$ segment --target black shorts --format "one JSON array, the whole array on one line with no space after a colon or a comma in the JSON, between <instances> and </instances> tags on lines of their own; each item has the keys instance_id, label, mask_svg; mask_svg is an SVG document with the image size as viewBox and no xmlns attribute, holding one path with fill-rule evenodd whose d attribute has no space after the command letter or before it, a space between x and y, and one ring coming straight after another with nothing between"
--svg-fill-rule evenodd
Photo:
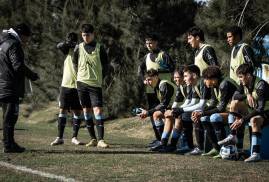
<instances>
[{"instance_id":1,"label":"black shorts","mask_svg":"<svg viewBox=\"0 0 269 182\"><path fill-rule=\"evenodd\" d=\"M102 94L102 88L98 87L93 87L81 82L77 82L78 95L79 95L80 102L83 108L100 107L104 106L103 105Z\"/></svg>"},{"instance_id":2,"label":"black shorts","mask_svg":"<svg viewBox=\"0 0 269 182\"><path fill-rule=\"evenodd\" d=\"M264 127L268 125L269 125L269 111L267 110L263 112L265 113L262 114L262 116L264 119L264 121L262 127Z\"/></svg>"},{"instance_id":3,"label":"black shorts","mask_svg":"<svg viewBox=\"0 0 269 182\"><path fill-rule=\"evenodd\" d=\"M73 88L71 88L61 87L60 89L59 102L59 107L63 109L81 110L82 108L80 104L77 89Z\"/></svg>"}]
</instances>

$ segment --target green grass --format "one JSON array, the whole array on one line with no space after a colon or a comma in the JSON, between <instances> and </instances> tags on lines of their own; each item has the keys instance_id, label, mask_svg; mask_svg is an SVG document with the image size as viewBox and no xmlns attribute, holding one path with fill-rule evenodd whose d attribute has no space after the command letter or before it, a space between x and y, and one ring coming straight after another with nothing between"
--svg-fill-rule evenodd
<instances>
[{"instance_id":1,"label":"green grass","mask_svg":"<svg viewBox=\"0 0 269 182\"><path fill-rule=\"evenodd\" d=\"M111 144L111 148L107 149L87 148L83 145L79 146L75 146L71 144L71 138L72 128L68 126L65 133L65 145L50 147L50 142L55 139L56 131L56 123L36 123L18 122L15 133L18 143L26 147L27 151L21 154L0 154L0 160L11 163L15 165L20 165L45 172L51 173L82 181L182 181L260 181L269 181L269 169L268 160L253 164L245 164L244 162L236 161L215 160L201 156L197 157L172 154L161 154L149 152L145 147L152 137L152 133L150 129L150 123L145 121L141 121L136 118L130 118L111 121L106 122L106 140ZM0 181L55 181L41 177L0 167ZM82 128L79 134L79 139L84 142L88 142L89 138L86 130Z\"/></svg>"}]
</instances>

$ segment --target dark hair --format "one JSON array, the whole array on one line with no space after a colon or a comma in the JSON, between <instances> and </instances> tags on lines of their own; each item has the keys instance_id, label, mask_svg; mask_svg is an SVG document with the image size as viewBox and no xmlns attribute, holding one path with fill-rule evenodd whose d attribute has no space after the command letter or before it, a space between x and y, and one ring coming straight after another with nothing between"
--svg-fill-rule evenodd
<instances>
[{"instance_id":1,"label":"dark hair","mask_svg":"<svg viewBox=\"0 0 269 182\"><path fill-rule=\"evenodd\" d=\"M158 71L153 69L149 69L151 70L148 70L145 76L147 77L151 77L158 76Z\"/></svg>"},{"instance_id":2,"label":"dark hair","mask_svg":"<svg viewBox=\"0 0 269 182\"><path fill-rule=\"evenodd\" d=\"M190 35L195 37L198 36L199 37L201 41L205 41L204 34L203 30L198 27L193 27L189 29L187 33L187 35Z\"/></svg>"},{"instance_id":3,"label":"dark hair","mask_svg":"<svg viewBox=\"0 0 269 182\"><path fill-rule=\"evenodd\" d=\"M159 39L158 35L155 33L149 33L151 34L147 34L145 37L145 41L158 41Z\"/></svg>"},{"instance_id":4,"label":"dark hair","mask_svg":"<svg viewBox=\"0 0 269 182\"><path fill-rule=\"evenodd\" d=\"M184 70L184 66L180 66L176 68L175 67L174 73L178 73L182 78L183 76Z\"/></svg>"},{"instance_id":5,"label":"dark hair","mask_svg":"<svg viewBox=\"0 0 269 182\"><path fill-rule=\"evenodd\" d=\"M199 67L193 64L191 65L185 66L184 70L182 71L187 72L194 73L198 76L200 76L200 71Z\"/></svg>"},{"instance_id":6,"label":"dark hair","mask_svg":"<svg viewBox=\"0 0 269 182\"><path fill-rule=\"evenodd\" d=\"M77 42L78 40L78 35L76 33L72 32L71 32L67 34L66 40L72 42Z\"/></svg>"},{"instance_id":7,"label":"dark hair","mask_svg":"<svg viewBox=\"0 0 269 182\"><path fill-rule=\"evenodd\" d=\"M32 33L30 27L25 23L21 23L17 25L14 27L14 29L19 35L30 36L31 36Z\"/></svg>"},{"instance_id":8,"label":"dark hair","mask_svg":"<svg viewBox=\"0 0 269 182\"><path fill-rule=\"evenodd\" d=\"M241 74L244 75L248 74L248 73L252 75L254 71L253 66L249 64L245 63L243 64L242 64L237 68L236 73L237 75Z\"/></svg>"},{"instance_id":9,"label":"dark hair","mask_svg":"<svg viewBox=\"0 0 269 182\"><path fill-rule=\"evenodd\" d=\"M207 67L204 71L203 69L202 75L204 79L219 79L223 76L222 75L220 68L217 66L211 66Z\"/></svg>"},{"instance_id":10,"label":"dark hair","mask_svg":"<svg viewBox=\"0 0 269 182\"><path fill-rule=\"evenodd\" d=\"M234 26L230 27L227 31L228 34L229 32L232 33L233 37L234 36L238 35L239 36L241 41L242 37L242 31L241 27L237 26Z\"/></svg>"},{"instance_id":11,"label":"dark hair","mask_svg":"<svg viewBox=\"0 0 269 182\"><path fill-rule=\"evenodd\" d=\"M81 32L86 33L93 33L94 31L94 27L90 24L83 24L81 27Z\"/></svg>"}]
</instances>

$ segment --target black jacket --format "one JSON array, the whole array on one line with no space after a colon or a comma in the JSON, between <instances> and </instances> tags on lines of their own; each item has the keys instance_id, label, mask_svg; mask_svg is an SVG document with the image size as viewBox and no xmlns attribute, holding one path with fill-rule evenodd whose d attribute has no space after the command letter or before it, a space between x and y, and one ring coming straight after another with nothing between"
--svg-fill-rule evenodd
<instances>
[{"instance_id":1,"label":"black jacket","mask_svg":"<svg viewBox=\"0 0 269 182\"><path fill-rule=\"evenodd\" d=\"M21 43L16 37L8 33L4 32L0 34L0 99L11 98L23 98L25 90L25 77L29 78L30 80L34 81L38 79L38 75L29 69L24 63L24 54Z\"/></svg>"}]
</instances>

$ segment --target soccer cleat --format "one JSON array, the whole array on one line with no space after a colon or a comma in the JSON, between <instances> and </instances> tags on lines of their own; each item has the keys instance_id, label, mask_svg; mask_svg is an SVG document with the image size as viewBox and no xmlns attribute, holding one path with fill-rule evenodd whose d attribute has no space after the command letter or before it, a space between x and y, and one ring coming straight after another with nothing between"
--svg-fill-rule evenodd
<instances>
[{"instance_id":1,"label":"soccer cleat","mask_svg":"<svg viewBox=\"0 0 269 182\"><path fill-rule=\"evenodd\" d=\"M193 150L185 154L186 155L200 155L204 152L202 150L197 147L196 146Z\"/></svg>"},{"instance_id":2,"label":"soccer cleat","mask_svg":"<svg viewBox=\"0 0 269 182\"><path fill-rule=\"evenodd\" d=\"M64 140L62 138L58 137L50 144L52 146L64 144Z\"/></svg>"},{"instance_id":3,"label":"soccer cleat","mask_svg":"<svg viewBox=\"0 0 269 182\"><path fill-rule=\"evenodd\" d=\"M218 152L215 148L212 148L209 152L201 154L203 155L201 156L215 156L219 154L219 150Z\"/></svg>"},{"instance_id":4,"label":"soccer cleat","mask_svg":"<svg viewBox=\"0 0 269 182\"><path fill-rule=\"evenodd\" d=\"M109 148L109 145L103 140L99 140L97 146L97 147L102 148Z\"/></svg>"},{"instance_id":5,"label":"soccer cleat","mask_svg":"<svg viewBox=\"0 0 269 182\"><path fill-rule=\"evenodd\" d=\"M3 152L6 153L21 153L25 151L25 148L20 146L16 143L11 144L9 147L4 147Z\"/></svg>"},{"instance_id":6,"label":"soccer cleat","mask_svg":"<svg viewBox=\"0 0 269 182\"><path fill-rule=\"evenodd\" d=\"M147 147L151 148L152 147L153 147L161 142L158 140L154 140L148 144Z\"/></svg>"},{"instance_id":7,"label":"soccer cleat","mask_svg":"<svg viewBox=\"0 0 269 182\"><path fill-rule=\"evenodd\" d=\"M78 141L76 137L73 137L71 141L71 143L75 144L76 145L81 145L82 144L79 140Z\"/></svg>"},{"instance_id":8,"label":"soccer cleat","mask_svg":"<svg viewBox=\"0 0 269 182\"><path fill-rule=\"evenodd\" d=\"M158 151L162 149L164 149L165 146L160 142L154 146L150 148L150 151Z\"/></svg>"},{"instance_id":9,"label":"soccer cleat","mask_svg":"<svg viewBox=\"0 0 269 182\"><path fill-rule=\"evenodd\" d=\"M95 139L91 139L91 140L87 145L86 143L86 147L93 147L97 146L97 140Z\"/></svg>"},{"instance_id":10,"label":"soccer cleat","mask_svg":"<svg viewBox=\"0 0 269 182\"><path fill-rule=\"evenodd\" d=\"M217 155L213 156L213 159L222 159L221 155L218 153Z\"/></svg>"},{"instance_id":11,"label":"soccer cleat","mask_svg":"<svg viewBox=\"0 0 269 182\"><path fill-rule=\"evenodd\" d=\"M171 145L167 145L169 146L166 146L159 150L159 152L164 153L169 153L177 151L176 150L176 146Z\"/></svg>"},{"instance_id":12,"label":"soccer cleat","mask_svg":"<svg viewBox=\"0 0 269 182\"><path fill-rule=\"evenodd\" d=\"M248 163L251 162L257 162L261 160L260 154L258 153L253 152L253 154L248 158L243 161Z\"/></svg>"},{"instance_id":13,"label":"soccer cleat","mask_svg":"<svg viewBox=\"0 0 269 182\"><path fill-rule=\"evenodd\" d=\"M237 135L230 135L232 134L229 135L224 139L218 142L218 145L232 145L237 143L238 141L238 140L236 136Z\"/></svg>"},{"instance_id":14,"label":"soccer cleat","mask_svg":"<svg viewBox=\"0 0 269 182\"><path fill-rule=\"evenodd\" d=\"M183 155L191 151L191 149L187 146L183 146L185 147L181 147L176 149L176 153L179 154Z\"/></svg>"}]
</instances>

